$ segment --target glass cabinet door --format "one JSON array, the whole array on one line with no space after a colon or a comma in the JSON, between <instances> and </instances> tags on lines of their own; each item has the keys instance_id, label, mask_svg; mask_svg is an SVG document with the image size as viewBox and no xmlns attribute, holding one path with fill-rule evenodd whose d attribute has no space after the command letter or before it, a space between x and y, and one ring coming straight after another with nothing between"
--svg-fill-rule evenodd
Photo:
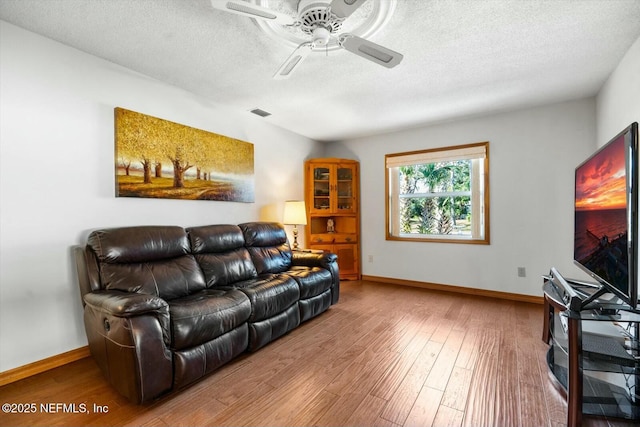
<instances>
[{"instance_id":1,"label":"glass cabinet door","mask_svg":"<svg viewBox=\"0 0 640 427\"><path fill-rule=\"evenodd\" d=\"M311 201L310 212L317 214L350 214L356 212L355 199L356 201L356 183L357 175L355 166L348 165L324 164L314 164L309 172L312 183L310 187L310 195Z\"/></svg>"},{"instance_id":2,"label":"glass cabinet door","mask_svg":"<svg viewBox=\"0 0 640 427\"><path fill-rule=\"evenodd\" d=\"M329 167L322 166L318 166L313 168L312 174L313 178L312 194L313 204L312 209L316 211L329 211L331 206L330 202L331 188L331 171Z\"/></svg>"},{"instance_id":3,"label":"glass cabinet door","mask_svg":"<svg viewBox=\"0 0 640 427\"><path fill-rule=\"evenodd\" d=\"M354 197L354 171L352 167L345 167L337 166L337 180L336 187L337 191L336 212L349 212L353 211Z\"/></svg>"}]
</instances>

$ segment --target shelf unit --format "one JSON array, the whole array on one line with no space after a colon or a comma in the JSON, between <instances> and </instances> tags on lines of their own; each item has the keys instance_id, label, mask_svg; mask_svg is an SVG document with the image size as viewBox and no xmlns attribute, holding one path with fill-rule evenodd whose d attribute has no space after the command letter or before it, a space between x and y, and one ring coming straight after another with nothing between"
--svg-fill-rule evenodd
<instances>
[{"instance_id":1,"label":"shelf unit","mask_svg":"<svg viewBox=\"0 0 640 427\"><path fill-rule=\"evenodd\" d=\"M544 314L543 341L550 346L547 355L547 363L550 371L566 395L568 407L568 427L576 427L582 425L582 414L610 418L621 418L636 421L640 420L640 349L638 339L638 332L640 328L640 313L622 304L616 304L596 298L589 299L597 289L583 282L568 280L563 284L552 276L546 277L543 285L544 297ZM576 294L584 301L592 301L580 307L576 303ZM613 307L619 308L608 312Z\"/></svg>"},{"instance_id":2,"label":"shelf unit","mask_svg":"<svg viewBox=\"0 0 640 427\"><path fill-rule=\"evenodd\" d=\"M305 193L307 213L306 242L310 249L336 253L338 257L338 263L340 271L340 278L344 280L360 280L360 229L359 206L359 163L355 160L331 158L308 159L305 163Z\"/></svg>"}]
</instances>

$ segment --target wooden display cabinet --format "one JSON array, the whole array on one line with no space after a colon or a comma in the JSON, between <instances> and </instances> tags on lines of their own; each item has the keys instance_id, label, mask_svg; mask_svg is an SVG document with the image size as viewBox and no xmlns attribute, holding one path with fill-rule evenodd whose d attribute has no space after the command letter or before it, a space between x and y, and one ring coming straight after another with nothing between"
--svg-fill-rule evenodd
<instances>
[{"instance_id":1,"label":"wooden display cabinet","mask_svg":"<svg viewBox=\"0 0 640 427\"><path fill-rule=\"evenodd\" d=\"M344 159L330 158L308 160L305 164L305 194L307 210L306 242L310 249L321 250L337 253L341 280L360 280L360 233L358 185L359 181L359 165L357 161Z\"/></svg>"}]
</instances>

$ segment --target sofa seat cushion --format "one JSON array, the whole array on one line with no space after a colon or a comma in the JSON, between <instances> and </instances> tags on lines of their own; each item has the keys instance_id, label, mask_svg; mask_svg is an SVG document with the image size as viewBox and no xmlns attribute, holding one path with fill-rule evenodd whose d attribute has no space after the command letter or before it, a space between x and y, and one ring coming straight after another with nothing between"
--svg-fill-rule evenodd
<instances>
[{"instance_id":1,"label":"sofa seat cushion","mask_svg":"<svg viewBox=\"0 0 640 427\"><path fill-rule=\"evenodd\" d=\"M316 267L292 267L286 274L294 278L298 284L300 289L300 299L305 299L319 295L329 289L332 284L332 279L331 272L327 269Z\"/></svg>"},{"instance_id":2,"label":"sofa seat cushion","mask_svg":"<svg viewBox=\"0 0 640 427\"><path fill-rule=\"evenodd\" d=\"M170 301L169 300L170 319L172 338L172 347L179 350L189 348L206 342L216 338L236 328L246 322L251 314L251 304L248 297L242 292L234 290L207 289L191 295Z\"/></svg>"},{"instance_id":3,"label":"sofa seat cushion","mask_svg":"<svg viewBox=\"0 0 640 427\"><path fill-rule=\"evenodd\" d=\"M284 275L266 274L253 279L236 283L234 286L246 294L251 302L252 312L248 322L260 321L274 316L284 311L293 305L296 304L299 298L299 288L295 280L288 276Z\"/></svg>"}]
</instances>

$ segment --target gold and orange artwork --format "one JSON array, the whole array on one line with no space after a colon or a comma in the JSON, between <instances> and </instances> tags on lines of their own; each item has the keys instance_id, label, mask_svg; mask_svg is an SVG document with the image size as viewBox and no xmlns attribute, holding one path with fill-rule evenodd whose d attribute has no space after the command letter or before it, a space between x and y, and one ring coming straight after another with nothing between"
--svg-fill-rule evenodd
<instances>
[{"instance_id":1,"label":"gold and orange artwork","mask_svg":"<svg viewBox=\"0 0 640 427\"><path fill-rule=\"evenodd\" d=\"M121 108L115 108L115 141L116 197L162 198L196 200L209 200L243 202L254 202L254 145L247 142Z\"/></svg>"}]
</instances>

